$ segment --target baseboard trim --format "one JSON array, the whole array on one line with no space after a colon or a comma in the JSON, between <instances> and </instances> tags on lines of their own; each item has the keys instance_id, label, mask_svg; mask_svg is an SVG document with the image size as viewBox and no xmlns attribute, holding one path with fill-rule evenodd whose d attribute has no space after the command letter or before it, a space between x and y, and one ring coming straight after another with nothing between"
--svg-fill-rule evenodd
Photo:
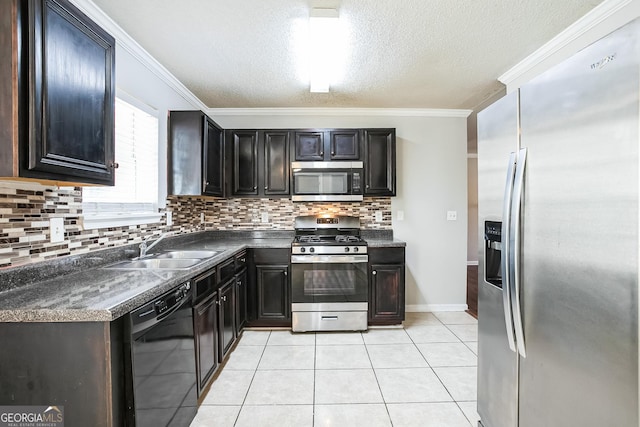
<instances>
[{"instance_id":1,"label":"baseboard trim","mask_svg":"<svg viewBox=\"0 0 640 427\"><path fill-rule=\"evenodd\" d=\"M437 312L460 311L465 311L469 308L467 304L408 304L405 308L406 312Z\"/></svg>"}]
</instances>

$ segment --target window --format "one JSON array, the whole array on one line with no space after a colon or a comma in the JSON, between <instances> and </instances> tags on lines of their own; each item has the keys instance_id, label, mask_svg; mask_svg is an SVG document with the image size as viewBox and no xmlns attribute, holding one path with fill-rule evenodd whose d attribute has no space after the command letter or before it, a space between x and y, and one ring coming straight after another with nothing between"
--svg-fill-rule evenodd
<instances>
[{"instance_id":1,"label":"window","mask_svg":"<svg viewBox=\"0 0 640 427\"><path fill-rule=\"evenodd\" d=\"M137 107L118 97L115 104L115 159L119 166L116 170L114 187L84 187L83 194L84 228L89 229L146 223L159 221L161 216L158 212L158 123L157 112L137 102Z\"/></svg>"}]
</instances>

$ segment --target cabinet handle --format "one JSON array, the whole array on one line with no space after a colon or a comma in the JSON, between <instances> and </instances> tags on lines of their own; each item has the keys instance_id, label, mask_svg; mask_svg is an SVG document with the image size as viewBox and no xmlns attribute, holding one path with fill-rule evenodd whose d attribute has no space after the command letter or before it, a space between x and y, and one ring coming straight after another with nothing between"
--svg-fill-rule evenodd
<instances>
[{"instance_id":1,"label":"cabinet handle","mask_svg":"<svg viewBox=\"0 0 640 427\"><path fill-rule=\"evenodd\" d=\"M369 187L368 183L366 186L367 190Z\"/></svg>"},{"instance_id":2,"label":"cabinet handle","mask_svg":"<svg viewBox=\"0 0 640 427\"><path fill-rule=\"evenodd\" d=\"M287 276L289 274L287 273L289 272L285 271L283 272L284 276Z\"/></svg>"},{"instance_id":3,"label":"cabinet handle","mask_svg":"<svg viewBox=\"0 0 640 427\"><path fill-rule=\"evenodd\" d=\"M109 166L111 167L109 168L115 169L119 168L119 163L115 162L112 162Z\"/></svg>"},{"instance_id":4,"label":"cabinet handle","mask_svg":"<svg viewBox=\"0 0 640 427\"><path fill-rule=\"evenodd\" d=\"M373 276L377 275L377 271L373 270L375 271L372 271L372 275L375 275Z\"/></svg>"}]
</instances>

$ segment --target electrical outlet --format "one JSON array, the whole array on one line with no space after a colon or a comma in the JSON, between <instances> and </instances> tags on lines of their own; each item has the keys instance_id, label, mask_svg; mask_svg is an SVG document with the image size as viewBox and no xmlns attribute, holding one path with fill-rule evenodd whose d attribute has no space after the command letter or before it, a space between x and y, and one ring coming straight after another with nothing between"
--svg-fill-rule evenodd
<instances>
[{"instance_id":1,"label":"electrical outlet","mask_svg":"<svg viewBox=\"0 0 640 427\"><path fill-rule=\"evenodd\" d=\"M205 215L206 214L202 213L200 215L200 220L201 224L204 224L205 220Z\"/></svg>"},{"instance_id":2,"label":"electrical outlet","mask_svg":"<svg viewBox=\"0 0 640 427\"><path fill-rule=\"evenodd\" d=\"M65 231L64 226L64 222L63 218L50 218L50 242L55 243L64 241L64 233Z\"/></svg>"},{"instance_id":3,"label":"electrical outlet","mask_svg":"<svg viewBox=\"0 0 640 427\"><path fill-rule=\"evenodd\" d=\"M449 221L453 221L457 220L457 211L447 211L447 220Z\"/></svg>"},{"instance_id":4,"label":"electrical outlet","mask_svg":"<svg viewBox=\"0 0 640 427\"><path fill-rule=\"evenodd\" d=\"M398 212L397 210L397 220L400 221L404 221L404 216L405 218L404 212L403 210L399 210Z\"/></svg>"},{"instance_id":5,"label":"electrical outlet","mask_svg":"<svg viewBox=\"0 0 640 427\"><path fill-rule=\"evenodd\" d=\"M167 226L171 226L173 225L172 212L173 211L166 211L166 224Z\"/></svg>"},{"instance_id":6,"label":"electrical outlet","mask_svg":"<svg viewBox=\"0 0 640 427\"><path fill-rule=\"evenodd\" d=\"M269 216L268 212L262 212L261 215L261 223L268 223L269 221Z\"/></svg>"},{"instance_id":7,"label":"electrical outlet","mask_svg":"<svg viewBox=\"0 0 640 427\"><path fill-rule=\"evenodd\" d=\"M375 214L375 221L378 222L382 222L383 218L383 215L381 211L376 211Z\"/></svg>"}]
</instances>

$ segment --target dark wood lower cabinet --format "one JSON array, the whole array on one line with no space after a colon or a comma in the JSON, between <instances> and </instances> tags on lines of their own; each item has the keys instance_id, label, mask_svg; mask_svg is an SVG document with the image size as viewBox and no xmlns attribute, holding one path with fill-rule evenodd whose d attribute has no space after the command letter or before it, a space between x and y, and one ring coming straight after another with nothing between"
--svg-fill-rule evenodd
<instances>
[{"instance_id":1,"label":"dark wood lower cabinet","mask_svg":"<svg viewBox=\"0 0 640 427\"><path fill-rule=\"evenodd\" d=\"M370 262L369 267L370 292L369 299L369 325L401 324L405 317L405 282L404 273L405 267L404 248L370 248L369 253Z\"/></svg>"},{"instance_id":2,"label":"dark wood lower cabinet","mask_svg":"<svg viewBox=\"0 0 640 427\"><path fill-rule=\"evenodd\" d=\"M253 249L249 257L248 282L248 326L291 326L291 297L289 273L290 249L279 248L281 249Z\"/></svg>"},{"instance_id":3,"label":"dark wood lower cabinet","mask_svg":"<svg viewBox=\"0 0 640 427\"><path fill-rule=\"evenodd\" d=\"M218 292L219 304L219 359L221 362L227 354L234 342L236 336L235 323L235 303L234 299L235 287L235 277L221 287Z\"/></svg>"},{"instance_id":4,"label":"dark wood lower cabinet","mask_svg":"<svg viewBox=\"0 0 640 427\"><path fill-rule=\"evenodd\" d=\"M236 308L235 306L236 322L236 336L239 336L247 321L247 272L245 268L244 270L237 274L236 273L235 280L236 292L235 296Z\"/></svg>"},{"instance_id":5,"label":"dark wood lower cabinet","mask_svg":"<svg viewBox=\"0 0 640 427\"><path fill-rule=\"evenodd\" d=\"M197 304L194 308L194 326L195 338L196 360L196 368L198 379L198 395L200 395L206 386L218 366L218 294L215 292L203 301Z\"/></svg>"}]
</instances>

